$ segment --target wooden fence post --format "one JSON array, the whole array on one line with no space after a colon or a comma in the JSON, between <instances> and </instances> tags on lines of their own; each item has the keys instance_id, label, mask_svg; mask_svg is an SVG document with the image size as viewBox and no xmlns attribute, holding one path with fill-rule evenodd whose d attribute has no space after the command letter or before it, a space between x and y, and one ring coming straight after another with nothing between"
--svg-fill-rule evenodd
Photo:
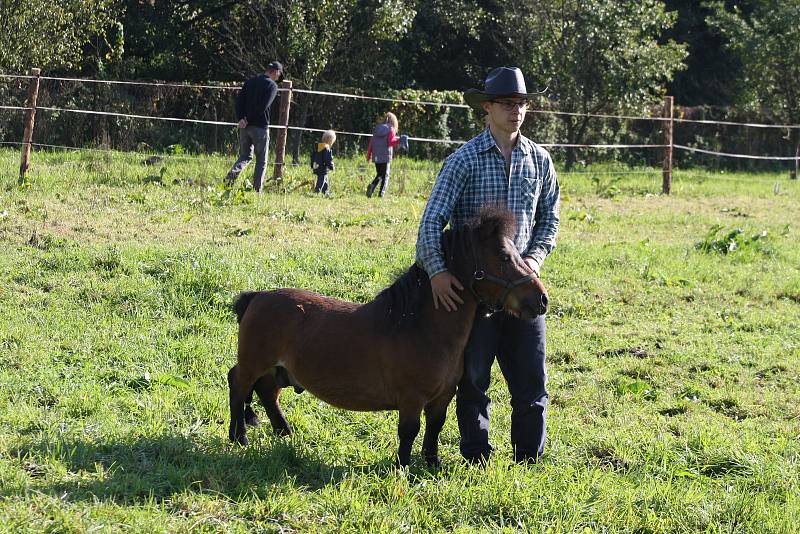
<instances>
[{"instance_id":1,"label":"wooden fence post","mask_svg":"<svg viewBox=\"0 0 800 534\"><path fill-rule=\"evenodd\" d=\"M31 68L30 73L31 78L29 83L27 105L28 109L25 115L20 168L20 172L18 182L21 185L25 183L25 174L29 167L29 163L35 120L36 108L38 96L40 78L40 69L36 68Z\"/></svg>"},{"instance_id":2,"label":"wooden fence post","mask_svg":"<svg viewBox=\"0 0 800 534\"><path fill-rule=\"evenodd\" d=\"M285 80L280 83L280 88L285 90L280 92L280 101L279 124L284 128L278 131L275 148L275 160L273 178L276 180L283 176L286 144L288 129L288 125L292 92L292 81Z\"/></svg>"},{"instance_id":3,"label":"wooden fence post","mask_svg":"<svg viewBox=\"0 0 800 534\"><path fill-rule=\"evenodd\" d=\"M795 163L794 172L790 174L791 179L798 179L798 173L800 170L800 142L799 140L796 150L795 158L794 163Z\"/></svg>"},{"instance_id":4,"label":"wooden fence post","mask_svg":"<svg viewBox=\"0 0 800 534\"><path fill-rule=\"evenodd\" d=\"M670 194L672 179L673 140L673 113L674 97L670 96L666 96L664 101L663 116L669 120L664 121L664 154L663 167L662 194Z\"/></svg>"}]
</instances>

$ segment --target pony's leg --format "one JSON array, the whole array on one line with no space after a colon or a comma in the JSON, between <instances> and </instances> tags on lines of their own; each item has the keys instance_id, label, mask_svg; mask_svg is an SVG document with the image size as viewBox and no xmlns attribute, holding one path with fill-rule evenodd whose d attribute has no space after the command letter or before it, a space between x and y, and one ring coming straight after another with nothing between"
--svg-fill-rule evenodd
<instances>
[{"instance_id":1,"label":"pony's leg","mask_svg":"<svg viewBox=\"0 0 800 534\"><path fill-rule=\"evenodd\" d=\"M244 412L245 422L247 426L255 426L260 424L260 420L255 413L252 406L253 398L253 390L252 388L245 401L245 405Z\"/></svg>"},{"instance_id":2,"label":"pony's leg","mask_svg":"<svg viewBox=\"0 0 800 534\"><path fill-rule=\"evenodd\" d=\"M252 393L253 381L247 377L243 376L242 369L238 364L231 368L228 374L231 418L229 430L230 441L237 442L242 445L247 445L245 414L245 402Z\"/></svg>"},{"instance_id":3,"label":"pony's leg","mask_svg":"<svg viewBox=\"0 0 800 534\"><path fill-rule=\"evenodd\" d=\"M254 388L266 410L269 419L275 432L281 435L287 435L291 434L291 429L281 409L278 401L281 389L277 384L274 374L268 373L257 380Z\"/></svg>"},{"instance_id":4,"label":"pony's leg","mask_svg":"<svg viewBox=\"0 0 800 534\"><path fill-rule=\"evenodd\" d=\"M420 429L420 417L422 410L422 404L411 404L413 405L401 406L399 412L398 437L399 435L398 462L401 467L405 467L409 465L411 452L414 441Z\"/></svg>"},{"instance_id":5,"label":"pony's leg","mask_svg":"<svg viewBox=\"0 0 800 534\"><path fill-rule=\"evenodd\" d=\"M438 467L441 463L438 453L439 437L441 431L445 423L447 410L448 406L455 392L454 390L434 399L426 405L424 409L426 418L426 423L422 449L423 455L428 465L432 467Z\"/></svg>"}]
</instances>

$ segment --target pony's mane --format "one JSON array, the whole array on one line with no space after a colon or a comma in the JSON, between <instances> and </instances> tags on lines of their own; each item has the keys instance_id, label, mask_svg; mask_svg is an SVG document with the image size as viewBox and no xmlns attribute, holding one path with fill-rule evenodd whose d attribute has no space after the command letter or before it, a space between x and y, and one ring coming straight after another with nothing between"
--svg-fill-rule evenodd
<instances>
[{"instance_id":1,"label":"pony's mane","mask_svg":"<svg viewBox=\"0 0 800 534\"><path fill-rule=\"evenodd\" d=\"M430 283L427 273L414 263L407 271L399 276L392 284L381 291L373 302L378 308L377 315L385 320L387 328L394 331L416 325L423 305L427 299L431 298ZM490 205L482 208L479 213L462 227L446 230L442 235L442 247L447 268L457 276L459 275L456 258L462 259L471 256L472 252L469 237L473 231L477 230L488 235L498 235L512 239L516 231L516 219L512 212L500 205Z\"/></svg>"}]
</instances>

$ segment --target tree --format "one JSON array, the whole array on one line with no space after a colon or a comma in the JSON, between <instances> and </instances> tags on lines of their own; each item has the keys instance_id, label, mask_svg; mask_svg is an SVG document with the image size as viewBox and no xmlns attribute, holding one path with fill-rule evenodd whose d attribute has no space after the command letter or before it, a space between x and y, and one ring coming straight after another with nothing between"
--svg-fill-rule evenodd
<instances>
[{"instance_id":1,"label":"tree","mask_svg":"<svg viewBox=\"0 0 800 534\"><path fill-rule=\"evenodd\" d=\"M508 24L516 26L516 43L526 72L541 87L549 87L548 96L556 102L560 110L584 114L628 112L642 112L665 93L665 85L677 70L682 69L686 46L663 40L663 35L675 21L675 14L666 12L662 3L655 0L555 0L535 1L519 2L516 9L509 13ZM583 144L589 130L590 118L585 116L562 116L568 143ZM575 150L567 150L567 166L571 167L576 161Z\"/></svg>"},{"instance_id":2,"label":"tree","mask_svg":"<svg viewBox=\"0 0 800 534\"><path fill-rule=\"evenodd\" d=\"M395 46L401 77L394 83L425 89L463 90L469 87L481 87L487 73L496 66L516 64L517 58L513 44L513 32L508 32L507 15L513 4L499 0L419 0L416 7L417 13L411 28L404 38Z\"/></svg>"},{"instance_id":3,"label":"tree","mask_svg":"<svg viewBox=\"0 0 800 534\"><path fill-rule=\"evenodd\" d=\"M94 47L98 50L106 50L97 58L101 60L108 54L113 54L119 49L105 42L107 31L115 21L112 11L114 0L64 0L57 2L42 0L4 0L0 5L0 18L3 22L3 29L0 33L0 71L22 72L31 67L39 67L46 70L78 68L86 55L86 47Z\"/></svg>"},{"instance_id":4,"label":"tree","mask_svg":"<svg viewBox=\"0 0 800 534\"><path fill-rule=\"evenodd\" d=\"M277 59L281 61L296 86L310 90L319 83L334 83L351 80L371 68L385 43L396 39L408 30L415 12L405 7L401 0L275 0L268 2L246 0L235 4L206 28L209 44L216 49L217 67L246 77L263 70L270 61Z\"/></svg>"},{"instance_id":5,"label":"tree","mask_svg":"<svg viewBox=\"0 0 800 534\"><path fill-rule=\"evenodd\" d=\"M723 2L714 2L707 4L713 11L708 23L725 38L727 48L734 53L743 66L743 74L738 81L737 103L745 108L769 110L777 120L800 122L800 88L798 82L800 74L800 4L796 0L762 0L754 3L749 14L737 7L728 10Z\"/></svg>"},{"instance_id":6,"label":"tree","mask_svg":"<svg viewBox=\"0 0 800 534\"><path fill-rule=\"evenodd\" d=\"M730 106L734 102L736 81L741 75L741 64L737 57L724 46L724 38L717 32L710 30L707 18L712 12L708 6L694 0L665 0L667 10L677 12L677 20L671 29L665 32L666 37L680 43L686 43L688 53L685 70L676 72L674 78L668 85L669 94L675 97L676 104L686 106L710 105L719 106ZM740 5L748 2L739 0Z\"/></svg>"}]
</instances>

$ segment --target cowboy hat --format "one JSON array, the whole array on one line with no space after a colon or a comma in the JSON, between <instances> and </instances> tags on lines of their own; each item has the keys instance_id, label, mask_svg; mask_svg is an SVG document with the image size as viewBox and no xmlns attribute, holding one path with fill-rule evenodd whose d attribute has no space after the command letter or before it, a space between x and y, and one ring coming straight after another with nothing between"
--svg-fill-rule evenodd
<instances>
[{"instance_id":1,"label":"cowboy hat","mask_svg":"<svg viewBox=\"0 0 800 534\"><path fill-rule=\"evenodd\" d=\"M464 99L469 106L478 111L485 112L480 103L490 101L497 98L512 97L528 99L544 93L547 89L533 93L528 93L526 87L524 78L520 69L516 67L498 67L491 71L487 76L485 80L485 89L482 91L478 89L468 89L464 94Z\"/></svg>"}]
</instances>

